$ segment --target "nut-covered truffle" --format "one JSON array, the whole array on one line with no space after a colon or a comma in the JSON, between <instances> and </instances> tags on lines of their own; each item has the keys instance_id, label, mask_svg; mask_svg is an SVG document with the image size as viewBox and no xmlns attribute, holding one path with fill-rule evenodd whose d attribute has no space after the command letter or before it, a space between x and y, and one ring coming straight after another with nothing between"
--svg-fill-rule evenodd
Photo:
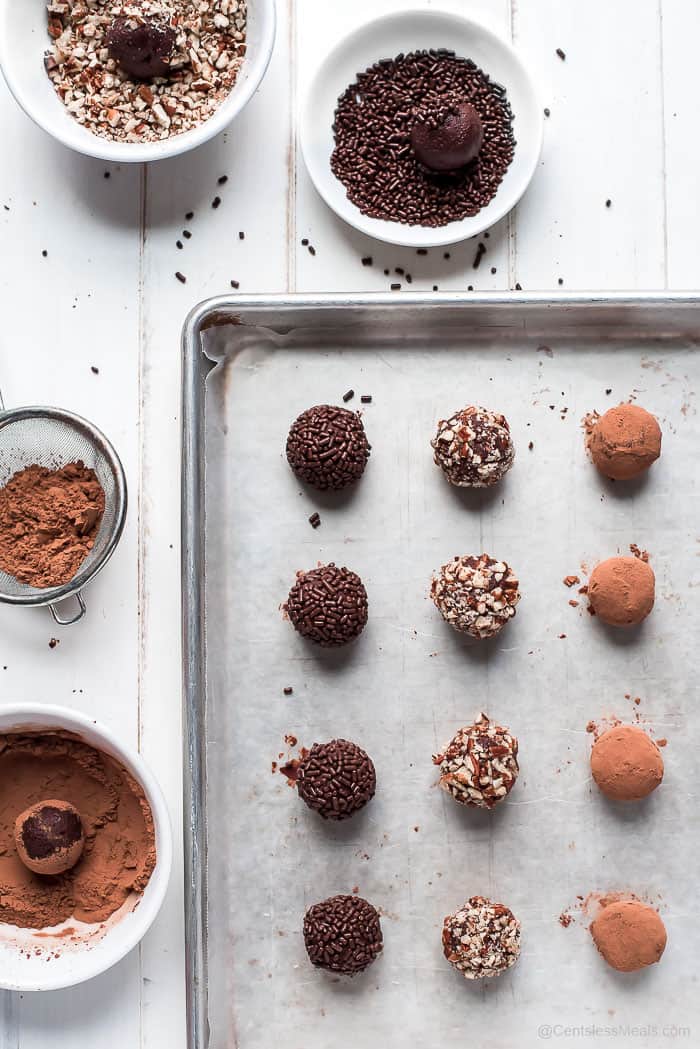
<instances>
[{"instance_id":1,"label":"nut-covered truffle","mask_svg":"<svg viewBox=\"0 0 700 1049\"><path fill-rule=\"evenodd\" d=\"M657 912L652 908L636 900L609 903L591 923L590 930L596 947L608 965L621 972L632 972L658 962L662 957L667 941L665 926Z\"/></svg>"},{"instance_id":2,"label":"nut-covered truffle","mask_svg":"<svg viewBox=\"0 0 700 1049\"><path fill-rule=\"evenodd\" d=\"M65 801L50 799L32 805L18 816L15 825L15 844L19 857L28 869L41 875L59 875L72 868L81 857L84 845L84 830L80 815L73 805Z\"/></svg>"},{"instance_id":3,"label":"nut-covered truffle","mask_svg":"<svg viewBox=\"0 0 700 1049\"><path fill-rule=\"evenodd\" d=\"M514 458L514 448L507 419L502 415L484 408L470 405L454 413L448 420L440 420L436 435L431 442L434 453L434 461L443 471L448 481L453 485L467 487L489 487L500 481L512 466Z\"/></svg>"},{"instance_id":4,"label":"nut-covered truffle","mask_svg":"<svg viewBox=\"0 0 700 1049\"><path fill-rule=\"evenodd\" d=\"M442 935L443 950L446 958L465 978L470 980L499 975L514 965L520 955L520 923L505 904L492 902L481 896L473 896L458 910L444 919Z\"/></svg>"},{"instance_id":5,"label":"nut-covered truffle","mask_svg":"<svg viewBox=\"0 0 700 1049\"><path fill-rule=\"evenodd\" d=\"M433 756L433 762L440 767L440 787L460 803L489 809L505 798L515 784L519 770L517 759L518 741L508 730L492 722L483 712L478 721L459 730L441 754Z\"/></svg>"},{"instance_id":6,"label":"nut-covered truffle","mask_svg":"<svg viewBox=\"0 0 700 1049\"><path fill-rule=\"evenodd\" d=\"M635 477L647 470L660 456L662 434L656 418L640 406L632 404L622 404L609 410L594 423L587 439L593 462L604 475L615 480L625 480Z\"/></svg>"},{"instance_id":7,"label":"nut-covered truffle","mask_svg":"<svg viewBox=\"0 0 700 1049\"><path fill-rule=\"evenodd\" d=\"M366 969L383 950L383 941L378 911L368 902L358 895L336 895L314 905L306 912L303 925L304 941L309 958L313 965L334 972L352 976Z\"/></svg>"},{"instance_id":8,"label":"nut-covered truffle","mask_svg":"<svg viewBox=\"0 0 700 1049\"><path fill-rule=\"evenodd\" d=\"M303 412L291 426L286 445L287 460L294 473L304 482L320 490L332 489L339 490L357 481L363 475L370 453L370 446L359 414L343 408L327 405L318 405Z\"/></svg>"},{"instance_id":9,"label":"nut-covered truffle","mask_svg":"<svg viewBox=\"0 0 700 1049\"><path fill-rule=\"evenodd\" d=\"M596 565L591 574L588 585L588 595L591 606L596 615L607 624L620 627L627 627L641 623L653 609L655 597L655 575L648 563L637 557L612 557Z\"/></svg>"},{"instance_id":10,"label":"nut-covered truffle","mask_svg":"<svg viewBox=\"0 0 700 1049\"><path fill-rule=\"evenodd\" d=\"M656 789L663 779L664 763L659 747L644 731L633 725L617 725L607 730L595 741L591 753L591 769L594 780L602 792L612 799L624 801L638 800L644 798Z\"/></svg>"},{"instance_id":11,"label":"nut-covered truffle","mask_svg":"<svg viewBox=\"0 0 700 1049\"><path fill-rule=\"evenodd\" d=\"M479 639L494 637L516 613L516 606L520 599L518 579L506 562L495 560L485 553L478 557L469 555L458 556L443 566L432 581L431 598L445 620L455 629Z\"/></svg>"},{"instance_id":12,"label":"nut-covered truffle","mask_svg":"<svg viewBox=\"0 0 700 1049\"><path fill-rule=\"evenodd\" d=\"M357 638L366 625L368 616L368 600L366 590L359 576L349 569L331 563L306 572L299 572L295 583L290 592L284 608L296 630L304 637L324 647L337 647L343 645Z\"/></svg>"},{"instance_id":13,"label":"nut-covered truffle","mask_svg":"<svg viewBox=\"0 0 700 1049\"><path fill-rule=\"evenodd\" d=\"M463 99L453 99L438 106L419 112L411 133L411 144L418 161L434 172L449 172L456 171L468 164L478 155L484 140L484 128L480 115L473 105Z\"/></svg>"},{"instance_id":14,"label":"nut-covered truffle","mask_svg":"<svg viewBox=\"0 0 700 1049\"><path fill-rule=\"evenodd\" d=\"M342 739L335 739L323 744L314 743L309 752L302 757L297 769L297 786L299 795L307 805L325 819L344 821L362 808L374 797L376 786L376 776L374 766L366 752L355 743Z\"/></svg>"},{"instance_id":15,"label":"nut-covered truffle","mask_svg":"<svg viewBox=\"0 0 700 1049\"><path fill-rule=\"evenodd\" d=\"M111 56L126 75L138 80L147 80L167 77L170 73L170 66L176 42L176 31L166 18L145 17L135 8L114 18L106 33L105 42Z\"/></svg>"}]
</instances>

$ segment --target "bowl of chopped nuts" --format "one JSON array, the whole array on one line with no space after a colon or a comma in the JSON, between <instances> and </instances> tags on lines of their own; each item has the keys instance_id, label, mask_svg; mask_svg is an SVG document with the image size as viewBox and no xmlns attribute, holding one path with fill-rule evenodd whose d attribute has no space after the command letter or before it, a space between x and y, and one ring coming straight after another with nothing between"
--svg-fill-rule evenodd
<instances>
[{"instance_id":1,"label":"bowl of chopped nuts","mask_svg":"<svg viewBox=\"0 0 700 1049\"><path fill-rule=\"evenodd\" d=\"M275 0L120 0L113 5L91 0L48 0L47 6L35 0L0 0L0 68L16 101L39 126L67 146L83 154L114 162L140 162L162 159L186 152L215 136L243 109L262 81L272 53L275 33Z\"/></svg>"}]
</instances>

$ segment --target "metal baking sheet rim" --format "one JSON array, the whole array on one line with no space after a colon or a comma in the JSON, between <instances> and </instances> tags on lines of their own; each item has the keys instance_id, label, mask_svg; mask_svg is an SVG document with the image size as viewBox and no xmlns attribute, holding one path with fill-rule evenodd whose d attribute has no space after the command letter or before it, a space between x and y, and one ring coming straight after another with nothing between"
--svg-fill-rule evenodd
<instances>
[{"instance_id":1,"label":"metal baking sheet rim","mask_svg":"<svg viewBox=\"0 0 700 1049\"><path fill-rule=\"evenodd\" d=\"M499 330L499 336L546 333L548 328L561 330L561 314L570 315L576 331L584 338L586 328L593 329L599 339L604 325L609 336L683 337L700 343L700 296L692 292L623 292L598 294L531 293L435 294L426 293L378 294L287 294L213 298L196 305L184 322L182 337L182 530L181 551L183 655L183 681L185 958L188 1049L206 1049L209 1043L206 958L206 773L203 749L206 640L203 617L204 601L203 521L203 463L200 456L204 426L203 400L205 375L216 365L201 349L200 335L213 326L236 325L274 329L274 318L285 315L279 329L291 330L303 319L316 324L320 318L350 311L376 321L413 311L429 322L435 313L444 319L469 319L470 331Z\"/></svg>"}]
</instances>

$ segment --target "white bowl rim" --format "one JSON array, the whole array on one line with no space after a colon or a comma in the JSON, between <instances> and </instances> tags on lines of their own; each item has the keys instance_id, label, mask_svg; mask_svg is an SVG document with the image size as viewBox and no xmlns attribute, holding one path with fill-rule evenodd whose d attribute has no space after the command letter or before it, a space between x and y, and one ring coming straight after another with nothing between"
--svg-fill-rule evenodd
<instances>
[{"instance_id":1,"label":"white bowl rim","mask_svg":"<svg viewBox=\"0 0 700 1049\"><path fill-rule=\"evenodd\" d=\"M403 247L437 247L457 243L475 236L494 225L514 208L527 190L540 160L544 137L544 114L539 102L539 95L532 75L512 43L476 18L439 7L423 8L408 5L399 11L389 12L364 22L343 36L321 60L308 81L299 112L299 140L307 171L317 191L329 208L344 221L372 239ZM323 71L360 37L375 27L403 20L408 17L424 20L445 19L466 28L472 28L508 53L511 62L518 68L537 103L535 110L539 117L533 136L533 159L519 192L497 205L498 195L473 218L477 219L488 212L488 219L477 229L462 233L457 228L464 220L457 220L441 227L412 226L365 216L348 198L346 211L339 212L326 190L324 181L316 177L315 165L309 160L309 144L304 133L309 113L317 95L315 87ZM381 224L381 230L377 227L373 223Z\"/></svg>"},{"instance_id":2,"label":"white bowl rim","mask_svg":"<svg viewBox=\"0 0 700 1049\"><path fill-rule=\"evenodd\" d=\"M77 133L75 142L62 134L47 120L43 107L32 104L23 90L20 81L13 73L13 62L7 35L3 31L4 20L10 17L10 8L18 0L0 0L0 70L12 95L20 107L35 124L57 141L78 153L108 162L123 163L139 163L160 160L186 153L214 137L228 126L247 104L262 82L272 57L276 33L276 0L255 0L266 12L263 36L250 63L250 72L237 91L238 79L227 96L208 119L193 129L157 142L137 143L123 143L101 138L76 124L85 135ZM250 60L246 51L246 63Z\"/></svg>"},{"instance_id":3,"label":"white bowl rim","mask_svg":"<svg viewBox=\"0 0 700 1049\"><path fill-rule=\"evenodd\" d=\"M141 919L132 924L130 931L112 945L112 951L99 957L99 964L90 972L83 975L66 977L49 973L40 983L36 981L30 984L9 980L0 972L0 989L26 992L56 990L80 984L106 971L128 954L142 939L160 911L170 880L173 852L172 831L168 808L161 788L140 754L130 746L125 744L110 730L81 712L61 705L20 702L0 703L0 720L12 719L12 725L2 729L3 732L20 731L56 731L60 729L77 734L85 733L103 742L134 776L143 788L153 812L157 845L156 864L148 884L152 894L145 908L143 898L131 913ZM54 720L56 724L46 723L46 718ZM102 942L110 936L108 932Z\"/></svg>"}]
</instances>

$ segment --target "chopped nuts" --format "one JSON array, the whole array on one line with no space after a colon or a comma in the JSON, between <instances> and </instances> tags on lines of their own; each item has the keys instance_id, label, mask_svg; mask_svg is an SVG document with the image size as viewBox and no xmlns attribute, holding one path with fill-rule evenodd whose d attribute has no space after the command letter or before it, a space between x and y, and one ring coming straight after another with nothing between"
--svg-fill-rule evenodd
<instances>
[{"instance_id":1,"label":"chopped nuts","mask_svg":"<svg viewBox=\"0 0 700 1049\"><path fill-rule=\"evenodd\" d=\"M520 924L508 907L500 903L494 903L482 896L473 896L455 914L449 915L444 919L442 935L443 952L448 961L467 979L478 979L497 975L507 970L517 961L520 953Z\"/></svg>"},{"instance_id":2,"label":"chopped nuts","mask_svg":"<svg viewBox=\"0 0 700 1049\"><path fill-rule=\"evenodd\" d=\"M431 589L431 598L445 620L455 629L479 639L494 637L516 613L516 606L520 599L518 580L507 563L495 560L485 553L479 557L467 555L455 558L443 566L433 579Z\"/></svg>"},{"instance_id":3,"label":"chopped nuts","mask_svg":"<svg viewBox=\"0 0 700 1049\"><path fill-rule=\"evenodd\" d=\"M507 729L492 723L484 713L473 725L460 729L441 754L433 756L433 763L440 766L440 787L462 804L491 809L508 794L514 785L519 772L517 759L518 741Z\"/></svg>"}]
</instances>

